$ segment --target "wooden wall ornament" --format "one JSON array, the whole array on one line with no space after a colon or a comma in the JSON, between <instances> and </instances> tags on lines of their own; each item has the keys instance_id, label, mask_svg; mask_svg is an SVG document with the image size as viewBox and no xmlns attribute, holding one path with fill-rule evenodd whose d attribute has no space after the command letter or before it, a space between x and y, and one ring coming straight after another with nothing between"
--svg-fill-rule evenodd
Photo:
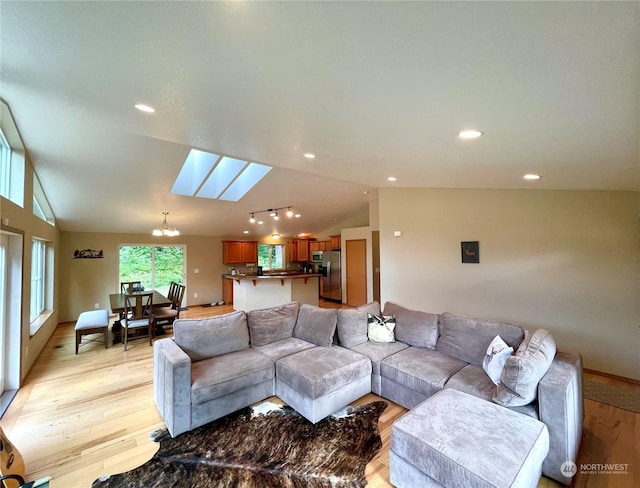
<instances>
[{"instance_id":1,"label":"wooden wall ornament","mask_svg":"<svg viewBox=\"0 0 640 488\"><path fill-rule=\"evenodd\" d=\"M103 250L98 251L90 249L85 249L83 250L76 250L74 253L74 259L91 259L104 258Z\"/></svg>"}]
</instances>

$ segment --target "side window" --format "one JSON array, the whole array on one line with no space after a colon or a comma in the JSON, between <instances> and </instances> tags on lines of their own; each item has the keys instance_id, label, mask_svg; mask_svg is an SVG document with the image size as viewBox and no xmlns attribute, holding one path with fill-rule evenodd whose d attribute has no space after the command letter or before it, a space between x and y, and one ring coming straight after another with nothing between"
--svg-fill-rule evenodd
<instances>
[{"instance_id":1,"label":"side window","mask_svg":"<svg viewBox=\"0 0 640 488\"><path fill-rule=\"evenodd\" d=\"M33 239L32 244L31 286L30 322L34 320L45 310L45 286L46 282L45 278L46 264L46 244L43 240Z\"/></svg>"}]
</instances>

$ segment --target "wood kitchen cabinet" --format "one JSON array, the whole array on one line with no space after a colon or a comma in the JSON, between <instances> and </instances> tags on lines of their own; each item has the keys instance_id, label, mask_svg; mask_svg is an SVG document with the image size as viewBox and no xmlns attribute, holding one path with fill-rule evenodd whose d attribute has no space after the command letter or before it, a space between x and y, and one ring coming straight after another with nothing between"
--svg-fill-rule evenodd
<instances>
[{"instance_id":1,"label":"wood kitchen cabinet","mask_svg":"<svg viewBox=\"0 0 640 488\"><path fill-rule=\"evenodd\" d=\"M331 241L311 241L310 244L310 250L311 252L316 251L328 251L332 250L331 247Z\"/></svg>"},{"instance_id":2,"label":"wood kitchen cabinet","mask_svg":"<svg viewBox=\"0 0 640 488\"><path fill-rule=\"evenodd\" d=\"M296 262L298 261L297 256L297 240L293 240L289 242L288 243L288 261L291 262Z\"/></svg>"},{"instance_id":3,"label":"wood kitchen cabinet","mask_svg":"<svg viewBox=\"0 0 640 488\"><path fill-rule=\"evenodd\" d=\"M305 262L310 261L311 257L310 254L311 250L310 246L310 242L315 242L308 239L293 239L291 243L289 250L289 262Z\"/></svg>"},{"instance_id":4,"label":"wood kitchen cabinet","mask_svg":"<svg viewBox=\"0 0 640 488\"><path fill-rule=\"evenodd\" d=\"M297 239L297 261L301 262L305 262L310 260L309 239Z\"/></svg>"},{"instance_id":5,"label":"wood kitchen cabinet","mask_svg":"<svg viewBox=\"0 0 640 488\"><path fill-rule=\"evenodd\" d=\"M234 264L257 263L257 257L258 241L223 241L223 264Z\"/></svg>"},{"instance_id":6,"label":"wood kitchen cabinet","mask_svg":"<svg viewBox=\"0 0 640 488\"><path fill-rule=\"evenodd\" d=\"M331 240L331 249L329 250L340 250L341 248L341 235L332 235L334 236L330 236Z\"/></svg>"},{"instance_id":7,"label":"wood kitchen cabinet","mask_svg":"<svg viewBox=\"0 0 640 488\"><path fill-rule=\"evenodd\" d=\"M233 279L223 278L222 281L222 298L225 304L225 305L229 305L233 303Z\"/></svg>"}]
</instances>

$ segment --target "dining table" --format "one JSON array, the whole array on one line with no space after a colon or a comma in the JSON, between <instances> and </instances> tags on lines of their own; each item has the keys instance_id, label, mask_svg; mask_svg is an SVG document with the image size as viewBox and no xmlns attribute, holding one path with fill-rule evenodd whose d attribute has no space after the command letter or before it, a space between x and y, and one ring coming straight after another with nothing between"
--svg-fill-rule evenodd
<instances>
[{"instance_id":1,"label":"dining table","mask_svg":"<svg viewBox=\"0 0 640 488\"><path fill-rule=\"evenodd\" d=\"M120 293L109 294L109 297L111 312L118 315L124 313L125 305L125 294ZM132 293L133 295L153 292L153 308L167 307L172 305L171 300L156 290L144 290L146 291L134 292Z\"/></svg>"},{"instance_id":2,"label":"dining table","mask_svg":"<svg viewBox=\"0 0 640 488\"><path fill-rule=\"evenodd\" d=\"M125 293L115 293L109 295L109 299L111 311L113 314L117 315L118 319L114 323L112 327L113 340L113 344L117 344L122 342L122 328L121 319L125 309ZM146 291L132 292L133 295L153 292L153 309L158 308L171 306L172 304L171 300L156 290L144 290ZM160 328L156 331L156 335L164 334L164 330Z\"/></svg>"}]
</instances>

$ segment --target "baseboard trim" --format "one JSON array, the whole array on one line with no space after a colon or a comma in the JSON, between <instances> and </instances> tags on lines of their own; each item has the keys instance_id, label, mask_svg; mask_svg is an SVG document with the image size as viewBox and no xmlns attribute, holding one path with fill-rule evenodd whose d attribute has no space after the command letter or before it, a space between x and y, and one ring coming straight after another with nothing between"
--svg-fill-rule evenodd
<instances>
[{"instance_id":1,"label":"baseboard trim","mask_svg":"<svg viewBox=\"0 0 640 488\"><path fill-rule=\"evenodd\" d=\"M612 374L590 369L584 368L584 372L612 379L629 383L640 386L640 380L625 377Z\"/></svg>"}]
</instances>

